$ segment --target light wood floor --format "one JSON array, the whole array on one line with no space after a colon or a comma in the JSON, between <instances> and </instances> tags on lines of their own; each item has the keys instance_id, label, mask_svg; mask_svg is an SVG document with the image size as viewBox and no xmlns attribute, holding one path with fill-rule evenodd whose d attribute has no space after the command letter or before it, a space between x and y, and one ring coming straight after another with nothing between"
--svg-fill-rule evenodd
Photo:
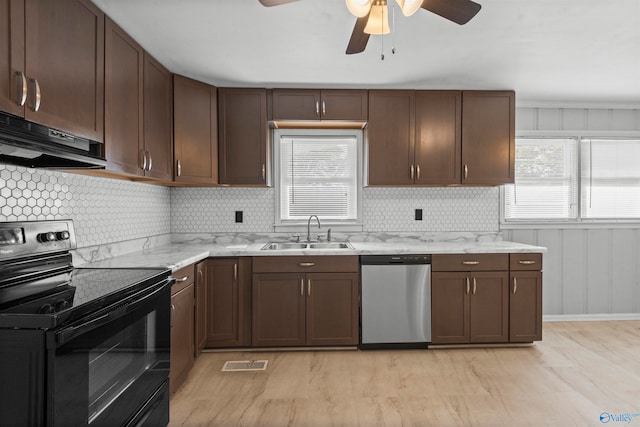
<instances>
[{"instance_id":1,"label":"light wood floor","mask_svg":"<svg viewBox=\"0 0 640 427\"><path fill-rule=\"evenodd\" d=\"M170 426L395 426L399 425L436 426L468 425L473 426L565 426L640 425L640 321L545 323L543 341L530 347L516 348L380 351L331 351L223 353L205 353L199 357L187 381L172 398ZM269 359L266 372L219 372L226 360ZM629 423L601 423L599 417L602 412L639 414Z\"/></svg>"}]
</instances>

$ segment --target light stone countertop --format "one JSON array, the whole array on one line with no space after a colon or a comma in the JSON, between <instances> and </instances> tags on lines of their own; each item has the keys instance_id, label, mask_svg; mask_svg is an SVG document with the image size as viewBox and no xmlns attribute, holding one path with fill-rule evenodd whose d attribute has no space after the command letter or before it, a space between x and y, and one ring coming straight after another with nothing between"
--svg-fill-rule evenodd
<instances>
[{"instance_id":1,"label":"light stone countertop","mask_svg":"<svg viewBox=\"0 0 640 427\"><path fill-rule=\"evenodd\" d=\"M112 258L81 265L85 268L142 268L146 267L167 268L174 271L209 257L268 256L302 255L307 256L340 255L378 255L401 254L441 254L474 253L545 253L547 248L500 240L486 241L431 241L398 239L398 241L357 241L349 241L354 249L270 250L260 250L267 242L209 242L201 239L197 241L176 242L152 248L117 256Z\"/></svg>"}]
</instances>

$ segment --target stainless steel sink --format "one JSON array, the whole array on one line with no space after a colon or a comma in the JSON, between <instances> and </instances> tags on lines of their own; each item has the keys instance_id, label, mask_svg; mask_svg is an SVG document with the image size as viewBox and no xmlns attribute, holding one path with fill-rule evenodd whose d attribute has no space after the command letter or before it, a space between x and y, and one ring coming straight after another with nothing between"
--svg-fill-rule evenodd
<instances>
[{"instance_id":1,"label":"stainless steel sink","mask_svg":"<svg viewBox=\"0 0 640 427\"><path fill-rule=\"evenodd\" d=\"M352 250L354 249L349 243L345 242L328 242L298 243L286 243L270 242L265 245L261 250L310 250L333 249L348 249Z\"/></svg>"}]
</instances>

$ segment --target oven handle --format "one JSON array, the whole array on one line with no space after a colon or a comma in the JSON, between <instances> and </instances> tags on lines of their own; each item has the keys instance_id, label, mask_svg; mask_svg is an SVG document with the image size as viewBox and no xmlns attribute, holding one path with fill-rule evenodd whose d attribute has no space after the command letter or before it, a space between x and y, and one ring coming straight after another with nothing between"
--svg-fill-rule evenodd
<instances>
[{"instance_id":1,"label":"oven handle","mask_svg":"<svg viewBox=\"0 0 640 427\"><path fill-rule=\"evenodd\" d=\"M60 347L74 338L115 320L135 310L156 296L164 290L166 286L173 283L175 279L171 278L163 281L153 292L145 293L149 290L142 291L146 294L140 298L139 294L133 296L131 301L95 318L93 318L81 324L67 327L62 329L55 334L55 339L56 347Z\"/></svg>"}]
</instances>

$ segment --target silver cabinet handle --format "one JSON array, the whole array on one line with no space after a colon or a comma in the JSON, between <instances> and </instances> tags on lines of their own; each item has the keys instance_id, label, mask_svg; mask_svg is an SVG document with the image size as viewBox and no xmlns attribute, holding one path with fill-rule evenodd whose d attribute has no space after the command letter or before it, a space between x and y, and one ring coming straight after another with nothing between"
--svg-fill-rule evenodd
<instances>
[{"instance_id":1,"label":"silver cabinet handle","mask_svg":"<svg viewBox=\"0 0 640 427\"><path fill-rule=\"evenodd\" d=\"M325 101L322 101L322 116L325 116L326 114L326 108Z\"/></svg>"},{"instance_id":2,"label":"silver cabinet handle","mask_svg":"<svg viewBox=\"0 0 640 427\"><path fill-rule=\"evenodd\" d=\"M462 264L467 265L478 265L481 263L478 261L462 261Z\"/></svg>"},{"instance_id":3,"label":"silver cabinet handle","mask_svg":"<svg viewBox=\"0 0 640 427\"><path fill-rule=\"evenodd\" d=\"M238 279L238 265L236 264L234 264L234 281L237 281Z\"/></svg>"},{"instance_id":4,"label":"silver cabinet handle","mask_svg":"<svg viewBox=\"0 0 640 427\"><path fill-rule=\"evenodd\" d=\"M266 167L264 163L262 165L262 179L265 180L266 178Z\"/></svg>"},{"instance_id":5,"label":"silver cabinet handle","mask_svg":"<svg viewBox=\"0 0 640 427\"><path fill-rule=\"evenodd\" d=\"M473 293L475 296L477 289L477 282L475 276L473 279Z\"/></svg>"},{"instance_id":6,"label":"silver cabinet handle","mask_svg":"<svg viewBox=\"0 0 640 427\"><path fill-rule=\"evenodd\" d=\"M470 292L470 280L468 276L466 279L466 294L469 294Z\"/></svg>"},{"instance_id":7,"label":"silver cabinet handle","mask_svg":"<svg viewBox=\"0 0 640 427\"><path fill-rule=\"evenodd\" d=\"M418 165L416 165L416 180L419 180L420 178L420 166Z\"/></svg>"},{"instance_id":8,"label":"silver cabinet handle","mask_svg":"<svg viewBox=\"0 0 640 427\"><path fill-rule=\"evenodd\" d=\"M303 296L304 296L304 280L302 277L300 280L300 295Z\"/></svg>"},{"instance_id":9,"label":"silver cabinet handle","mask_svg":"<svg viewBox=\"0 0 640 427\"><path fill-rule=\"evenodd\" d=\"M410 179L413 180L414 178L414 167L413 163L410 167Z\"/></svg>"},{"instance_id":10,"label":"silver cabinet handle","mask_svg":"<svg viewBox=\"0 0 640 427\"><path fill-rule=\"evenodd\" d=\"M521 260L520 259L519 264L526 265L531 265L535 264L535 261L531 260Z\"/></svg>"},{"instance_id":11,"label":"silver cabinet handle","mask_svg":"<svg viewBox=\"0 0 640 427\"><path fill-rule=\"evenodd\" d=\"M33 111L37 112L39 110L41 102L41 92L39 84L37 80L38 79L31 79L33 87L34 93L33 105L32 107Z\"/></svg>"},{"instance_id":12,"label":"silver cabinet handle","mask_svg":"<svg viewBox=\"0 0 640 427\"><path fill-rule=\"evenodd\" d=\"M198 277L202 278L200 279L203 280L204 280L204 275L202 271L203 270L198 270L197 273Z\"/></svg>"},{"instance_id":13,"label":"silver cabinet handle","mask_svg":"<svg viewBox=\"0 0 640 427\"><path fill-rule=\"evenodd\" d=\"M319 101L316 101L316 114L319 118L320 116L320 112Z\"/></svg>"},{"instance_id":14,"label":"silver cabinet handle","mask_svg":"<svg viewBox=\"0 0 640 427\"><path fill-rule=\"evenodd\" d=\"M311 296L311 279L308 279L307 282L307 295L310 296Z\"/></svg>"},{"instance_id":15,"label":"silver cabinet handle","mask_svg":"<svg viewBox=\"0 0 640 427\"><path fill-rule=\"evenodd\" d=\"M516 294L517 290L517 279L515 276L513 279L514 285L513 290L513 294Z\"/></svg>"},{"instance_id":16,"label":"silver cabinet handle","mask_svg":"<svg viewBox=\"0 0 640 427\"><path fill-rule=\"evenodd\" d=\"M147 152L148 156L148 171L151 171L153 165L152 158L150 152Z\"/></svg>"},{"instance_id":17,"label":"silver cabinet handle","mask_svg":"<svg viewBox=\"0 0 640 427\"><path fill-rule=\"evenodd\" d=\"M466 180L468 176L468 167L466 163L464 166L464 179Z\"/></svg>"},{"instance_id":18,"label":"silver cabinet handle","mask_svg":"<svg viewBox=\"0 0 640 427\"><path fill-rule=\"evenodd\" d=\"M187 275L176 279L176 283L181 283L187 281L189 279L189 275Z\"/></svg>"},{"instance_id":19,"label":"silver cabinet handle","mask_svg":"<svg viewBox=\"0 0 640 427\"><path fill-rule=\"evenodd\" d=\"M177 176L180 177L181 175L181 161L179 160L177 160Z\"/></svg>"},{"instance_id":20,"label":"silver cabinet handle","mask_svg":"<svg viewBox=\"0 0 640 427\"><path fill-rule=\"evenodd\" d=\"M26 76L23 72L16 72L17 93L19 96L18 102L19 106L24 106L27 99L28 87Z\"/></svg>"},{"instance_id":21,"label":"silver cabinet handle","mask_svg":"<svg viewBox=\"0 0 640 427\"><path fill-rule=\"evenodd\" d=\"M315 263L313 262L300 262L302 263L297 264L302 267L311 267L315 266Z\"/></svg>"},{"instance_id":22,"label":"silver cabinet handle","mask_svg":"<svg viewBox=\"0 0 640 427\"><path fill-rule=\"evenodd\" d=\"M147 161L146 152L145 150L140 150L140 153L142 157L142 164L141 168L144 170L146 170L147 165Z\"/></svg>"},{"instance_id":23,"label":"silver cabinet handle","mask_svg":"<svg viewBox=\"0 0 640 427\"><path fill-rule=\"evenodd\" d=\"M170 325L171 329L174 325L175 304L174 306L174 304L171 304Z\"/></svg>"}]
</instances>

